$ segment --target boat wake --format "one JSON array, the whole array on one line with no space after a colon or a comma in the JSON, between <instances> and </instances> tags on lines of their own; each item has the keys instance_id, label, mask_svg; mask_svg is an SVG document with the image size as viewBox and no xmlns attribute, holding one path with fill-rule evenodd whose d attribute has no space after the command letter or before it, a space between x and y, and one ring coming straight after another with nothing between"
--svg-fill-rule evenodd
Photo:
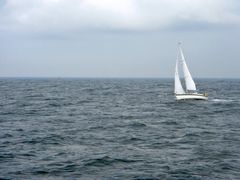
<instances>
[{"instance_id":1,"label":"boat wake","mask_svg":"<svg viewBox=\"0 0 240 180\"><path fill-rule=\"evenodd\" d=\"M223 103L233 102L235 100L225 99L214 99L210 101L216 102L220 103L218 102Z\"/></svg>"}]
</instances>

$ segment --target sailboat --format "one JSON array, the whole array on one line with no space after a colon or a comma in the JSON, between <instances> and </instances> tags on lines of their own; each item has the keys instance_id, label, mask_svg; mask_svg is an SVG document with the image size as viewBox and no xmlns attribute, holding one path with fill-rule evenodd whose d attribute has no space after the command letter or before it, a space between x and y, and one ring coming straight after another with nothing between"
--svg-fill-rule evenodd
<instances>
[{"instance_id":1,"label":"sailboat","mask_svg":"<svg viewBox=\"0 0 240 180\"><path fill-rule=\"evenodd\" d=\"M181 47L181 43L179 43L179 54L176 62L175 73L175 95L177 100L184 100L188 99L197 100L206 100L208 99L208 95L205 91L205 93L198 93L195 83L193 79L186 63L186 61ZM184 76L185 84L186 89L184 90L180 79L178 69L179 71L179 65L181 65Z\"/></svg>"}]
</instances>

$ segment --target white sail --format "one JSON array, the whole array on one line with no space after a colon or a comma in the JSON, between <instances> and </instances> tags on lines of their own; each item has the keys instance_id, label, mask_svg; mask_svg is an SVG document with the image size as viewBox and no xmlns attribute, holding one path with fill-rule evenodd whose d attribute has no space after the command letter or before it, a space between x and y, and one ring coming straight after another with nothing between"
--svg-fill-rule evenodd
<instances>
[{"instance_id":1,"label":"white sail","mask_svg":"<svg viewBox=\"0 0 240 180\"><path fill-rule=\"evenodd\" d=\"M196 86L190 73L185 60L181 47L179 47L180 51L181 59L183 70L183 72L185 80L186 85L186 89L192 91L196 91Z\"/></svg>"},{"instance_id":2,"label":"white sail","mask_svg":"<svg viewBox=\"0 0 240 180\"><path fill-rule=\"evenodd\" d=\"M182 86L179 76L178 69L178 65L179 61L178 58L176 62L175 75L175 94L185 94L185 92Z\"/></svg>"}]
</instances>

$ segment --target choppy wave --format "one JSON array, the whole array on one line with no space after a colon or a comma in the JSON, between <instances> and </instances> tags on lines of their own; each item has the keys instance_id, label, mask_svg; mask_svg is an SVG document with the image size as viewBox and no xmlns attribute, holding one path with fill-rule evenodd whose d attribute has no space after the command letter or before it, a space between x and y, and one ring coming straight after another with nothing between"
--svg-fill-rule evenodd
<instances>
[{"instance_id":1,"label":"choppy wave","mask_svg":"<svg viewBox=\"0 0 240 180\"><path fill-rule=\"evenodd\" d=\"M198 80L199 87L208 87L209 101L188 101L176 102L172 93L173 85L172 80L165 79L0 79L0 179L238 179L240 175L240 122L240 93L236 90L240 89L240 80ZM228 88L229 82L232 88Z\"/></svg>"},{"instance_id":2,"label":"choppy wave","mask_svg":"<svg viewBox=\"0 0 240 180\"><path fill-rule=\"evenodd\" d=\"M105 166L110 166L114 164L123 163L133 163L137 161L137 160L124 159L116 158L112 158L108 156L104 156L104 157L94 159L90 159L86 161L84 165L88 167L89 166L98 166L102 167Z\"/></svg>"}]
</instances>

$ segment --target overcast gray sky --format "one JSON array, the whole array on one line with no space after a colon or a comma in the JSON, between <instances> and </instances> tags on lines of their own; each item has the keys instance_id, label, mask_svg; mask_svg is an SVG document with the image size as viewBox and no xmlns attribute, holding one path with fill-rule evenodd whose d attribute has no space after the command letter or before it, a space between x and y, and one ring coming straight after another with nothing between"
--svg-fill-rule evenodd
<instances>
[{"instance_id":1,"label":"overcast gray sky","mask_svg":"<svg viewBox=\"0 0 240 180\"><path fill-rule=\"evenodd\" d=\"M177 54L177 43L181 40L188 65L193 76L198 77L240 78L240 0L235 0L0 0L0 76L23 77L128 77L173 77L175 62Z\"/></svg>"}]
</instances>

